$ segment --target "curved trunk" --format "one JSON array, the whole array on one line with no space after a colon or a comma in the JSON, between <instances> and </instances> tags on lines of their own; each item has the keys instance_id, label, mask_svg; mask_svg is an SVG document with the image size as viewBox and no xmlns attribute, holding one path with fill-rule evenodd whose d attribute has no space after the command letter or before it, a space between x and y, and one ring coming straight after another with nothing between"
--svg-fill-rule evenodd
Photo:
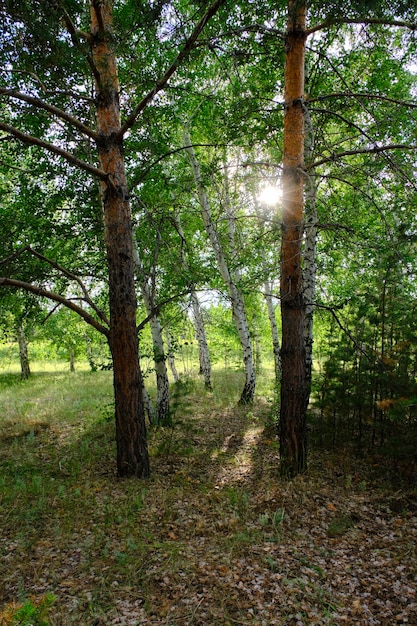
<instances>
[{"instance_id":1,"label":"curved trunk","mask_svg":"<svg viewBox=\"0 0 417 626\"><path fill-rule=\"evenodd\" d=\"M116 61L111 45L113 36L111 24L112 0L90 0L92 58L96 71L96 108L98 139L97 144L100 166L107 174L107 180L101 182L101 192L104 214L105 238L109 276L110 331L109 342L113 362L117 455L117 470L119 476L149 476L149 465L142 388L142 378L139 365L137 332L136 327L136 301L134 277L131 212L125 170L119 108L119 88Z\"/></svg>"},{"instance_id":2,"label":"curved trunk","mask_svg":"<svg viewBox=\"0 0 417 626\"><path fill-rule=\"evenodd\" d=\"M281 357L282 361L280 427L280 441L281 473L290 477L306 470L307 463L306 416L305 398L306 394L304 327L305 314L302 290L302 247L304 196L304 107L303 100L304 90L305 28L305 3L294 0L288 0L288 23L286 35L286 56L284 98L285 104L283 172L282 178L283 202L281 254L281 278L280 285L282 328L282 340Z\"/></svg>"},{"instance_id":3,"label":"curved trunk","mask_svg":"<svg viewBox=\"0 0 417 626\"><path fill-rule=\"evenodd\" d=\"M239 403L244 404L252 402L254 397L256 380L253 358L253 353L243 297L231 274L212 219L209 201L203 185L200 168L193 149L190 136L188 130L185 130L184 135L185 145L190 161L197 189L200 206L204 225L214 251L218 266L229 293L233 316L237 329L243 353L243 357L245 372L245 383L240 398Z\"/></svg>"}]
</instances>

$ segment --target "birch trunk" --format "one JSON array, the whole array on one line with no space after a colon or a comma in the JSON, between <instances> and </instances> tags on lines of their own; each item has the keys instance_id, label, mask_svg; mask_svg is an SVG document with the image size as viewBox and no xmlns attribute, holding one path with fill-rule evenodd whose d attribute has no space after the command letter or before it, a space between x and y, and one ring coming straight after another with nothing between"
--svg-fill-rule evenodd
<instances>
[{"instance_id":1,"label":"birch trunk","mask_svg":"<svg viewBox=\"0 0 417 626\"><path fill-rule=\"evenodd\" d=\"M169 332L166 327L164 332L165 338L165 342L167 350L167 359L170 370L175 383L179 381L179 376L178 372L176 368L175 359L172 350L171 337Z\"/></svg>"},{"instance_id":2,"label":"birch trunk","mask_svg":"<svg viewBox=\"0 0 417 626\"><path fill-rule=\"evenodd\" d=\"M310 170L308 177L306 177L306 189L305 198L306 202L305 211L304 256L303 254L303 294L305 306L304 340L305 348L306 392L306 408L308 407L311 389L313 360L312 356L314 337L313 327L314 317L314 304L316 288L317 263L316 261L317 227L316 186L316 179L314 170ZM314 130L307 109L305 109L305 122L306 128L305 151L305 158L307 163L313 161L314 141Z\"/></svg>"},{"instance_id":3,"label":"birch trunk","mask_svg":"<svg viewBox=\"0 0 417 626\"><path fill-rule=\"evenodd\" d=\"M168 373L166 365L166 358L161 324L158 316L154 315L150 321L153 346L153 354L155 369L157 390L156 409L156 420L158 425L167 426L171 424L169 396L169 384ZM149 315L152 306L148 300L147 309Z\"/></svg>"},{"instance_id":4,"label":"birch trunk","mask_svg":"<svg viewBox=\"0 0 417 626\"><path fill-rule=\"evenodd\" d=\"M209 351L205 329L199 300L195 291L192 291L191 296L191 301L196 330L196 334L199 348L199 355L200 371L203 376L206 389L212 390L211 377L211 364Z\"/></svg>"},{"instance_id":5,"label":"birch trunk","mask_svg":"<svg viewBox=\"0 0 417 626\"><path fill-rule=\"evenodd\" d=\"M270 326L274 365L275 381L277 387L281 378L281 349L277 321L276 322L275 308L272 293L272 281L266 279L263 284L264 290L264 297L266 302L269 322ZM259 228L262 234L264 230L264 222L256 195L255 191L252 189L252 195ZM265 256L262 260L262 267L264 275L268 276L268 268Z\"/></svg>"},{"instance_id":6,"label":"birch trunk","mask_svg":"<svg viewBox=\"0 0 417 626\"><path fill-rule=\"evenodd\" d=\"M30 367L28 353L28 345L24 328L23 324L20 324L17 329L17 336L18 342L20 363L21 369L21 379L27 380L30 376Z\"/></svg>"},{"instance_id":7,"label":"birch trunk","mask_svg":"<svg viewBox=\"0 0 417 626\"><path fill-rule=\"evenodd\" d=\"M194 288L192 286L190 297L195 325L196 334L199 350L199 356L200 372L203 376L206 389L212 390L211 377L211 362L206 333L199 300ZM179 215L175 216L178 233L184 243L185 240L184 233ZM185 269L188 269L188 263L182 246L181 252L182 262Z\"/></svg>"},{"instance_id":8,"label":"birch trunk","mask_svg":"<svg viewBox=\"0 0 417 626\"><path fill-rule=\"evenodd\" d=\"M280 285L282 328L282 342L281 357L282 361L280 427L280 443L281 473L286 476L294 476L306 470L307 462L306 421L306 408L305 404L306 392L304 326L305 315L302 288L302 244L304 201L304 113L303 108L305 48L306 35L305 28L305 3L297 0L288 0L288 22L286 34L286 54L284 96L285 108L283 149L284 147L282 184L283 188L283 204L281 254L281 278Z\"/></svg>"},{"instance_id":9,"label":"birch trunk","mask_svg":"<svg viewBox=\"0 0 417 626\"><path fill-rule=\"evenodd\" d=\"M69 347L69 358L70 368L70 372L75 372L75 356L74 349L71 347Z\"/></svg>"},{"instance_id":10,"label":"birch trunk","mask_svg":"<svg viewBox=\"0 0 417 626\"><path fill-rule=\"evenodd\" d=\"M149 423L153 425L154 424L155 424L157 419L156 412L155 408L149 395L144 385L143 386L142 391L144 400L144 404L145 410L148 416Z\"/></svg>"},{"instance_id":11,"label":"birch trunk","mask_svg":"<svg viewBox=\"0 0 417 626\"><path fill-rule=\"evenodd\" d=\"M205 191L199 164L196 158L189 133L186 129L184 133L185 147L188 154L196 185L204 225L214 251L217 263L223 279L227 287L231 303L233 318L236 325L242 349L245 372L245 383L238 403L244 404L252 402L254 397L256 380L253 358L253 353L243 297L231 274L213 222L208 197Z\"/></svg>"},{"instance_id":12,"label":"birch trunk","mask_svg":"<svg viewBox=\"0 0 417 626\"><path fill-rule=\"evenodd\" d=\"M156 403L155 420L158 425L167 426L171 424L169 397L169 382L166 364L166 358L161 324L158 316L152 314L155 304L151 290L147 281L141 261L135 243L134 246L134 259L136 268L140 278L140 287L144 304L148 315L152 315L150 319L150 325L153 349L153 356L156 378L157 396Z\"/></svg>"},{"instance_id":13,"label":"birch trunk","mask_svg":"<svg viewBox=\"0 0 417 626\"><path fill-rule=\"evenodd\" d=\"M136 300L134 276L131 211L125 169L120 117L118 75L115 55L113 50L112 15L113 2L109 0L90 0L91 34L90 44L96 73L96 112L98 139L97 144L100 167L108 174L107 179L101 181L101 194L104 212L105 238L109 276L110 327L109 340L113 363L117 456L117 471L119 476L132 476L145 477L149 475L149 466L142 387L142 378L139 363L136 323Z\"/></svg>"},{"instance_id":14,"label":"birch trunk","mask_svg":"<svg viewBox=\"0 0 417 626\"><path fill-rule=\"evenodd\" d=\"M281 376L281 351L278 328L275 312L275 308L272 293L272 285L269 281L265 281L264 284L265 298L270 326L272 341L275 379L276 386L280 382Z\"/></svg>"}]
</instances>

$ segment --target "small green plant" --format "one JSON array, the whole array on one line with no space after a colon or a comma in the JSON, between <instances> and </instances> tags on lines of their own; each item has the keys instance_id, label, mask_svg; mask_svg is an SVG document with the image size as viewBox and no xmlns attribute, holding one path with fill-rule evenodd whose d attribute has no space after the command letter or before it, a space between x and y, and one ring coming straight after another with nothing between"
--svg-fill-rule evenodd
<instances>
[{"instance_id":1,"label":"small green plant","mask_svg":"<svg viewBox=\"0 0 417 626\"><path fill-rule=\"evenodd\" d=\"M326 534L330 537L335 537L343 535L356 524L350 515L342 515L337 517L330 523Z\"/></svg>"},{"instance_id":2,"label":"small green plant","mask_svg":"<svg viewBox=\"0 0 417 626\"><path fill-rule=\"evenodd\" d=\"M278 508L273 514L268 512L260 514L258 519L261 526L265 528L271 525L272 529L271 541L275 541L280 538L282 530L282 526L285 516L285 508Z\"/></svg>"},{"instance_id":3,"label":"small green plant","mask_svg":"<svg viewBox=\"0 0 417 626\"><path fill-rule=\"evenodd\" d=\"M12 603L7 605L0 613L0 622L2 626L48 626L49 622L47 615L56 598L53 594L48 593L38 598L31 598L25 602L20 604Z\"/></svg>"},{"instance_id":4,"label":"small green plant","mask_svg":"<svg viewBox=\"0 0 417 626\"><path fill-rule=\"evenodd\" d=\"M247 513L249 500L249 496L247 492L241 489L233 487L228 488L228 495L230 503L232 507L236 512L240 519L244 519Z\"/></svg>"},{"instance_id":5,"label":"small green plant","mask_svg":"<svg viewBox=\"0 0 417 626\"><path fill-rule=\"evenodd\" d=\"M272 556L268 554L265 558L265 562L267 565L270 571L275 572L279 571L278 570L278 564L276 560L272 558Z\"/></svg>"}]
</instances>

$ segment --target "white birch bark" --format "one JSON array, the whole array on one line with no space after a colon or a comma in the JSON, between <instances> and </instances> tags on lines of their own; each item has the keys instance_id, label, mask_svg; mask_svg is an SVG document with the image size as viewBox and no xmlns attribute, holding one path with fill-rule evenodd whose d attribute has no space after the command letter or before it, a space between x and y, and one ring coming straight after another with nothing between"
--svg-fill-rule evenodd
<instances>
[{"instance_id":1,"label":"white birch bark","mask_svg":"<svg viewBox=\"0 0 417 626\"><path fill-rule=\"evenodd\" d=\"M274 302L272 292L272 281L266 278L263 283L264 291L264 297L266 302L270 327L273 353L275 380L277 386L281 376L281 352L279 334L276 318ZM262 233L264 229L264 221L261 212L256 194L254 190L251 190L259 227ZM268 276L268 270L265 255L262 261L262 268L264 276Z\"/></svg>"},{"instance_id":2,"label":"white birch bark","mask_svg":"<svg viewBox=\"0 0 417 626\"><path fill-rule=\"evenodd\" d=\"M69 356L70 368L70 372L75 372L75 356L74 351L72 347L69 347Z\"/></svg>"},{"instance_id":3,"label":"white birch bark","mask_svg":"<svg viewBox=\"0 0 417 626\"><path fill-rule=\"evenodd\" d=\"M205 329L199 300L194 290L191 294L191 301L199 350L199 355L200 371L203 376L206 389L212 390L211 377L211 364L209 351Z\"/></svg>"},{"instance_id":4,"label":"white birch bark","mask_svg":"<svg viewBox=\"0 0 417 626\"><path fill-rule=\"evenodd\" d=\"M308 405L311 388L312 371L313 359L312 355L314 338L314 330L313 326L314 316L314 304L316 288L317 263L316 259L317 227L316 188L316 179L314 170L311 170L306 178L305 187L305 213L304 240L302 285L305 308L304 336L305 350L306 386L306 405ZM307 164L312 161L314 146L314 131L309 113L305 108L305 126L306 130L305 145L305 158Z\"/></svg>"},{"instance_id":5,"label":"white birch bark","mask_svg":"<svg viewBox=\"0 0 417 626\"><path fill-rule=\"evenodd\" d=\"M200 303L194 288L192 288L190 297L192 308L199 351L199 356L200 372L203 376L206 389L212 390L211 377L211 362L206 333ZM185 241L184 233L179 215L175 216L178 233L183 241ZM188 263L182 246L181 252L182 262L185 269L188 269Z\"/></svg>"},{"instance_id":6,"label":"white birch bark","mask_svg":"<svg viewBox=\"0 0 417 626\"><path fill-rule=\"evenodd\" d=\"M184 146L188 154L196 185L204 225L215 254L216 259L220 272L228 290L231 303L233 318L236 325L242 349L245 372L245 382L239 402L245 404L253 401L256 381L253 354L243 296L230 271L215 227L212 218L209 200L204 187L200 167L195 155L188 129L184 130Z\"/></svg>"},{"instance_id":7,"label":"white birch bark","mask_svg":"<svg viewBox=\"0 0 417 626\"><path fill-rule=\"evenodd\" d=\"M165 328L164 331L165 342L167 351L167 358L168 364L175 382L179 382L179 376L178 372L176 368L175 359L172 350L171 337L169 332L167 328Z\"/></svg>"},{"instance_id":8,"label":"white birch bark","mask_svg":"<svg viewBox=\"0 0 417 626\"><path fill-rule=\"evenodd\" d=\"M234 267L233 274L235 283L239 284L241 277L237 262L238 258L236 243L236 229L235 216L230 198L230 187L227 163L227 156L226 151L223 160L224 174L224 208L227 219L229 251L229 256Z\"/></svg>"},{"instance_id":9,"label":"white birch bark","mask_svg":"<svg viewBox=\"0 0 417 626\"><path fill-rule=\"evenodd\" d=\"M272 342L274 365L275 381L278 385L281 375L281 363L280 342L277 321L276 322L275 308L272 293L272 283L268 280L264 280L264 295L267 307L268 315L270 326Z\"/></svg>"},{"instance_id":10,"label":"white birch bark","mask_svg":"<svg viewBox=\"0 0 417 626\"><path fill-rule=\"evenodd\" d=\"M157 391L156 408L156 423L162 425L169 425L171 420L170 416L169 395L169 382L166 361L161 323L157 315L153 315L150 320L150 326L152 338ZM134 261L139 279L141 292L147 313L151 315L154 305L152 293L143 270L143 267L137 249L136 242L134 242Z\"/></svg>"},{"instance_id":11,"label":"white birch bark","mask_svg":"<svg viewBox=\"0 0 417 626\"><path fill-rule=\"evenodd\" d=\"M25 333L23 324L20 324L17 328L17 336L18 342L20 363L21 369L21 375L22 379L28 379L30 375L30 368L28 354L28 345Z\"/></svg>"},{"instance_id":12,"label":"white birch bark","mask_svg":"<svg viewBox=\"0 0 417 626\"><path fill-rule=\"evenodd\" d=\"M144 384L142 384L142 387L144 403L145 410L147 414L149 422L151 425L157 423L157 417L155 408L149 395L146 389Z\"/></svg>"}]
</instances>

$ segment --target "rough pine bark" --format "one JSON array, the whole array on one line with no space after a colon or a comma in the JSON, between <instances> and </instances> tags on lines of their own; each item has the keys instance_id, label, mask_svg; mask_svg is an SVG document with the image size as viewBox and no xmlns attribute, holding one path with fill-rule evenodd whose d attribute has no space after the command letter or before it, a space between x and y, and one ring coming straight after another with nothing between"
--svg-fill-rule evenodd
<instances>
[{"instance_id":1,"label":"rough pine bark","mask_svg":"<svg viewBox=\"0 0 417 626\"><path fill-rule=\"evenodd\" d=\"M305 314L302 287L302 250L304 194L304 73L306 31L305 33L305 3L294 0L288 0L288 22L286 36L286 53L284 99L285 103L283 173L282 179L283 199L280 294L281 298L282 332L281 358L282 362L280 419L280 440L281 474L287 476L294 476L306 470L307 462L306 421L306 385L305 362L304 325Z\"/></svg>"},{"instance_id":2,"label":"rough pine bark","mask_svg":"<svg viewBox=\"0 0 417 626\"><path fill-rule=\"evenodd\" d=\"M118 75L115 55L112 46L112 0L90 0L92 58L96 72L96 110L98 139L97 144L100 166L107 174L107 180L101 182L101 192L104 212L105 238L109 276L110 329L109 340L113 363L117 454L117 471L119 476L132 476L145 477L149 475L149 460L147 446L144 408L142 390L142 380L139 363L136 323L136 302L134 272L131 210L127 185L123 152L123 137L121 132Z\"/></svg>"}]
</instances>

